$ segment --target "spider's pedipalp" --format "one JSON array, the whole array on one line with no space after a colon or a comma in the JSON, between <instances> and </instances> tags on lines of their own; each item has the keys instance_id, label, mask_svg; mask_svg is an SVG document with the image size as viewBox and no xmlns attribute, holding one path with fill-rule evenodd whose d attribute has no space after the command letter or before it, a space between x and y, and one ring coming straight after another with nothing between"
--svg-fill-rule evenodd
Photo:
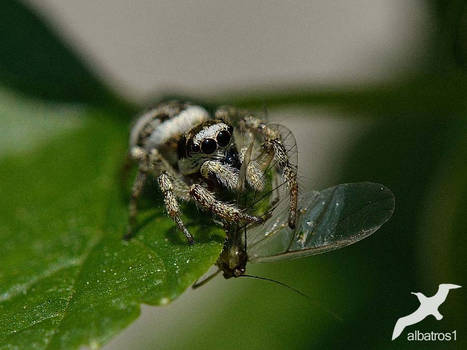
<instances>
[{"instance_id":1,"label":"spider's pedipalp","mask_svg":"<svg viewBox=\"0 0 467 350\"><path fill-rule=\"evenodd\" d=\"M237 190L238 186L239 173L238 170L226 164L221 163L216 161L205 161L202 166L200 170L201 174L204 178L208 178L213 175L222 185L231 191Z\"/></svg>"}]
</instances>

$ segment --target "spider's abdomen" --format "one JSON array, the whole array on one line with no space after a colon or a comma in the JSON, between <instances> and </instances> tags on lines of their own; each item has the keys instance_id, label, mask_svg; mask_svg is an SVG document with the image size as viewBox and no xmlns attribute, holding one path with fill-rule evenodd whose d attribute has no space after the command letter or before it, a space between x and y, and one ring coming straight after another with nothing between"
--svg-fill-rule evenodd
<instances>
[{"instance_id":1,"label":"spider's abdomen","mask_svg":"<svg viewBox=\"0 0 467 350\"><path fill-rule=\"evenodd\" d=\"M177 146L180 139L184 134L194 126L209 119L209 115L207 111L201 107L178 102L169 102L146 112L137 120L130 133L130 148L137 146L141 147L148 151L152 149L158 149L167 159L170 163L174 164L177 160Z\"/></svg>"}]
</instances>

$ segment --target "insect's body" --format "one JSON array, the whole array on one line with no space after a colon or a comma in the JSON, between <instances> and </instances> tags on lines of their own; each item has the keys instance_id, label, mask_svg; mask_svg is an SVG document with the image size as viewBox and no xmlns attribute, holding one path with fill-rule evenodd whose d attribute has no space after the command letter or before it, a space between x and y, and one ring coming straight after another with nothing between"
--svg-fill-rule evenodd
<instances>
[{"instance_id":1,"label":"insect's body","mask_svg":"<svg viewBox=\"0 0 467 350\"><path fill-rule=\"evenodd\" d=\"M248 260L248 255L245 244L238 226L232 226L228 234L228 238L224 244L223 249L216 263L220 271L222 271L225 278L238 277L245 273Z\"/></svg>"},{"instance_id":2,"label":"insect's body","mask_svg":"<svg viewBox=\"0 0 467 350\"><path fill-rule=\"evenodd\" d=\"M130 216L129 235L134 225L136 214L136 201L149 174L156 177L164 197L165 206L169 215L192 244L193 239L181 220L178 200L194 201L198 206L210 212L222 222L226 229L234 223L255 224L262 222L261 218L247 212L246 208L231 203L245 188L259 193L264 191L266 183L266 174L279 171L284 178L290 190L290 226L294 224L297 196L296 168L288 161L285 148L282 144L280 133L269 128L266 124L247 113L231 108L220 108L213 117L202 107L180 102L168 102L146 112L137 120L130 134L130 158L138 162L139 170L133 189L130 204ZM242 143L236 142L234 134L247 136ZM253 145L255 149L255 158L253 159Z\"/></svg>"}]
</instances>

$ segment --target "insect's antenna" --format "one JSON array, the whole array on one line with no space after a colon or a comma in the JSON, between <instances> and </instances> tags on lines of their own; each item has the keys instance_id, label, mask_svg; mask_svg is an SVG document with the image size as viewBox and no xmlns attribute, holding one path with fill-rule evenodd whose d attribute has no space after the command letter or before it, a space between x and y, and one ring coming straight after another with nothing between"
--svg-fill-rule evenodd
<instances>
[{"instance_id":1,"label":"insect's antenna","mask_svg":"<svg viewBox=\"0 0 467 350\"><path fill-rule=\"evenodd\" d=\"M287 288L306 298L311 299L311 297L297 289L282 282L272 279L265 277L257 276L255 275L244 274L239 276L240 277L247 277L256 279L263 280L275 283Z\"/></svg>"},{"instance_id":2,"label":"insect's antenna","mask_svg":"<svg viewBox=\"0 0 467 350\"><path fill-rule=\"evenodd\" d=\"M308 299L309 302L313 305L319 308L323 311L327 313L337 320L339 321L343 321L343 319L338 315L334 312L328 309L322 305L313 300L310 296L291 286L287 284L270 278L253 275L244 274L239 276L240 277L247 277L255 279L263 280L277 284L286 288Z\"/></svg>"}]
</instances>

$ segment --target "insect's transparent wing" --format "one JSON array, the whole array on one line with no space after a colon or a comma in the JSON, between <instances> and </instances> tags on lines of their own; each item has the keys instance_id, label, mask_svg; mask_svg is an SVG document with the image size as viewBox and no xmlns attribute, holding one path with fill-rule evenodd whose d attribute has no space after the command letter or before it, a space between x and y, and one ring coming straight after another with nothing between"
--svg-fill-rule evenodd
<instances>
[{"instance_id":1,"label":"insect's transparent wing","mask_svg":"<svg viewBox=\"0 0 467 350\"><path fill-rule=\"evenodd\" d=\"M269 173L271 173L271 191L270 202L275 208L279 203L279 202L284 200L288 202L290 198L289 188L282 175L282 170L278 169L277 159L272 159L270 163L266 166L265 177ZM289 165L296 174L298 170L298 156L296 139L292 132L286 127L280 124L268 123L267 127L277 132L280 136L280 140L284 147L286 152Z\"/></svg>"},{"instance_id":2,"label":"insect's transparent wing","mask_svg":"<svg viewBox=\"0 0 467 350\"><path fill-rule=\"evenodd\" d=\"M283 211L255 230L261 230L261 236L256 233L252 242L248 234L248 254L250 262L263 262L290 259L327 252L352 244L370 235L382 226L393 214L395 203L394 195L389 189L380 184L367 182L355 183L341 184L324 190L320 192L308 192L301 197L299 205L299 213L296 227L293 231L287 226L287 214Z\"/></svg>"},{"instance_id":3,"label":"insect's transparent wing","mask_svg":"<svg viewBox=\"0 0 467 350\"><path fill-rule=\"evenodd\" d=\"M297 145L295 137L290 129L281 124L272 123L268 123L267 126L271 129L277 131L280 135L281 141L285 147L288 158L292 166L296 168L298 163L298 158Z\"/></svg>"},{"instance_id":4,"label":"insect's transparent wing","mask_svg":"<svg viewBox=\"0 0 467 350\"><path fill-rule=\"evenodd\" d=\"M237 130L235 135L236 143L240 153L241 148L246 149L239 175L239 192L237 200L237 205L247 211L251 214L263 217L268 215L281 202L287 201L289 197L286 185L279 171L277 161L273 156L273 153L269 153L261 146L264 141L260 134L255 134L249 131L243 132ZM280 139L285 148L290 165L297 170L298 157L296 141L294 136L290 130L283 125L267 123L267 127L275 131L280 135ZM246 185L247 181L246 176L247 167L253 162L255 162L255 167L262 172L256 175L264 184L264 191L255 192L251 187Z\"/></svg>"}]
</instances>

